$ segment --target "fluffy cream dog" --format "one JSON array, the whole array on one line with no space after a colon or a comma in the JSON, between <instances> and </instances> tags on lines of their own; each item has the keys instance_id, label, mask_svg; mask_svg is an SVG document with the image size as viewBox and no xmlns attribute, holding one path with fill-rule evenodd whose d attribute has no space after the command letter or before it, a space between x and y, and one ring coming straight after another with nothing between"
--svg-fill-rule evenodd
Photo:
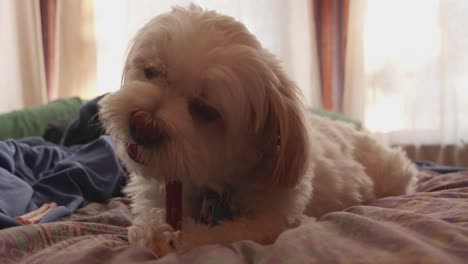
<instances>
[{"instance_id":1,"label":"fluffy cream dog","mask_svg":"<svg viewBox=\"0 0 468 264\"><path fill-rule=\"evenodd\" d=\"M100 117L107 131L116 141L118 154L132 175L125 192L132 198L132 208L135 218L129 230L129 242L149 248L160 256L173 252L182 252L206 244L251 240L261 243L272 243L282 231L295 225L303 215L318 216L354 205L365 203L384 196L405 194L414 188L416 169L400 150L392 149L380 144L365 133L359 132L347 125L318 117L307 116L298 96L298 90L282 69L278 60L260 44L244 25L227 16L192 5L188 8L175 8L170 12L156 17L139 31L128 54L121 89L101 100ZM165 220L165 185L169 180L182 184L182 231L176 231ZM218 194L217 202L222 200L228 216L206 224L200 223L206 200L206 193Z\"/></svg>"}]
</instances>

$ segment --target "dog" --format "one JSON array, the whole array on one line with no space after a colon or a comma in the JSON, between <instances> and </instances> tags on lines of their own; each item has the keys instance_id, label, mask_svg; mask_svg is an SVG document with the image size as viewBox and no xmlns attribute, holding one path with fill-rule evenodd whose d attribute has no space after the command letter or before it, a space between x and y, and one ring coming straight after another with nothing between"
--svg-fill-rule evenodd
<instances>
[{"instance_id":1,"label":"dog","mask_svg":"<svg viewBox=\"0 0 468 264\"><path fill-rule=\"evenodd\" d=\"M188 8L178 7L149 21L136 35L129 50L124 69L121 89L108 95L100 101L99 116L106 131L116 142L116 152L130 173L130 180L124 191L131 199L131 207L134 218L128 233L129 243L151 249L158 256L184 252L203 245L250 240L263 244L273 243L281 232L299 225L304 216L317 217L355 205L365 204L382 197L405 194L414 191L417 171L415 166L400 149L384 146L365 132L358 131L348 124L309 114L301 101L300 93L293 81L289 79L277 58L263 47L244 25L231 17L190 4ZM167 202L182 204L181 208L173 208L168 219ZM168 223L172 216L180 217L178 224ZM168 183L175 183L175 190L169 191ZM172 198L170 193L179 193Z\"/></svg>"}]
</instances>

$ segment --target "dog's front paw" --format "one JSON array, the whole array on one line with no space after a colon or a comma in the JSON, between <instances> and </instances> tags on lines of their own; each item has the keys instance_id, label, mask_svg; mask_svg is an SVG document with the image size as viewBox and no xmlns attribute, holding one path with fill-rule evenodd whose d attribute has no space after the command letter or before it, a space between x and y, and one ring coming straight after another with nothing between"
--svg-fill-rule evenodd
<instances>
[{"instance_id":1,"label":"dog's front paw","mask_svg":"<svg viewBox=\"0 0 468 264\"><path fill-rule=\"evenodd\" d=\"M180 248L182 235L180 231L176 231L169 225L167 224L157 225L158 226L134 225L128 228L128 239L131 244L140 246L145 247L150 249L159 257L165 256L165 255L176 252Z\"/></svg>"}]
</instances>

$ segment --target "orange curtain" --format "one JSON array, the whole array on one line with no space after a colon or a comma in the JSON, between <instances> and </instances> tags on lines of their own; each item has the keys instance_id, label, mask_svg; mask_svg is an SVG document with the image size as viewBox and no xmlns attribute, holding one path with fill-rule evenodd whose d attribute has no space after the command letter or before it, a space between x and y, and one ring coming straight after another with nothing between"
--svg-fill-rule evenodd
<instances>
[{"instance_id":1,"label":"orange curtain","mask_svg":"<svg viewBox=\"0 0 468 264\"><path fill-rule=\"evenodd\" d=\"M342 112L342 106L344 86L344 72L346 45L346 37L348 17L349 0L313 0L314 17L315 21L318 56L319 56L321 84L323 107L330 110Z\"/></svg>"},{"instance_id":2,"label":"orange curtain","mask_svg":"<svg viewBox=\"0 0 468 264\"><path fill-rule=\"evenodd\" d=\"M56 17L56 0L40 0L40 6L42 34L43 38L42 37L44 56L44 60L46 76L47 96L50 101L51 95L54 89L55 63L55 39Z\"/></svg>"}]
</instances>

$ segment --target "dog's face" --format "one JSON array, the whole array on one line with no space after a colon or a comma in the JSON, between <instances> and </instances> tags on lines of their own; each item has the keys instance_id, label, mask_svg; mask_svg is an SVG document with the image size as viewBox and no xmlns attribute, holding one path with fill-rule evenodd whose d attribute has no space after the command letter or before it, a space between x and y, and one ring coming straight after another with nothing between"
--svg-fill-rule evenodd
<instances>
[{"instance_id":1,"label":"dog's face","mask_svg":"<svg viewBox=\"0 0 468 264\"><path fill-rule=\"evenodd\" d=\"M118 154L128 169L146 177L153 177L160 180L175 179L197 185L207 185L213 188L247 178L279 184L294 184L304 171L308 153L307 133L304 125L302 107L297 97L295 86L285 75L274 56L264 49L242 24L229 17L192 6L188 9L176 8L171 12L156 17L137 33L128 55L120 90L105 97L100 103L100 117L106 130L116 141Z\"/></svg>"}]
</instances>

